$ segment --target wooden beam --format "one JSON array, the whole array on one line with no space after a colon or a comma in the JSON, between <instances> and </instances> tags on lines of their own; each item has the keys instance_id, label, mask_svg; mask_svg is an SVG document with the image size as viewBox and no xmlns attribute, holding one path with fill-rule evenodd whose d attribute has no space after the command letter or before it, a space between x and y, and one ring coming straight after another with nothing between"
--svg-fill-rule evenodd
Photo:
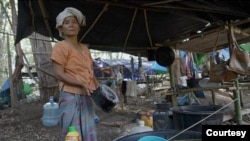
<instances>
[{"instance_id":1,"label":"wooden beam","mask_svg":"<svg viewBox=\"0 0 250 141\"><path fill-rule=\"evenodd\" d=\"M185 11L182 10L182 12L180 13L181 10L178 11L176 9L179 7L170 8L166 9L168 8L161 8L146 6L143 5L145 4L139 5L134 4L136 3L129 3L128 5L128 3L106 0L86 0L89 2L105 4L108 4L114 6L126 8L132 9L145 10L153 12L164 13L170 13L174 15L185 17L186 17L199 21L207 23L208 21L201 18L200 17L189 14L186 14ZM173 10L173 9L175 9L174 13Z\"/></svg>"},{"instance_id":2,"label":"wooden beam","mask_svg":"<svg viewBox=\"0 0 250 141\"><path fill-rule=\"evenodd\" d=\"M109 4L105 4L102 10L98 15L94 21L84 34L81 38L80 41L81 42L93 28L104 12L107 11Z\"/></svg>"},{"instance_id":3,"label":"wooden beam","mask_svg":"<svg viewBox=\"0 0 250 141\"><path fill-rule=\"evenodd\" d=\"M150 42L150 46L153 46L153 44L151 36L149 29L148 23L147 12L148 11L144 10L144 17L146 29L148 37Z\"/></svg>"},{"instance_id":4,"label":"wooden beam","mask_svg":"<svg viewBox=\"0 0 250 141\"><path fill-rule=\"evenodd\" d=\"M164 4L168 3L172 3L177 2L178 4L178 1L174 0L166 0L161 2L155 3L150 2L146 2L140 5L132 2L128 3L129 2L112 1L108 0L86 0L89 2L109 4L114 6L127 8L144 10L158 12L169 12L173 10L173 9L178 10L180 10L184 12L187 11L193 11L211 13L215 13L222 14L239 16L239 15L247 17L248 16L250 15L243 13L242 13L238 11L228 10L229 9L224 10L219 8L212 8L208 6L206 8L205 5L192 5L193 7L198 6L195 8L187 8L187 6L182 6L164 5ZM181 1L183 0L178 0ZM204 7L201 7L202 6Z\"/></svg>"},{"instance_id":5,"label":"wooden beam","mask_svg":"<svg viewBox=\"0 0 250 141\"><path fill-rule=\"evenodd\" d=\"M126 38L124 43L124 47L123 47L122 51L124 51L127 45L128 39L132 30L134 23L135 18L137 14L137 9L135 9L131 22L129 28Z\"/></svg>"},{"instance_id":6,"label":"wooden beam","mask_svg":"<svg viewBox=\"0 0 250 141\"><path fill-rule=\"evenodd\" d=\"M195 34L188 36L189 40L188 42L184 42L182 41L186 38L182 38L172 41L171 40L168 44L172 46L175 46L176 49L180 49L198 53L207 53L213 51L213 46L209 46L209 43L204 45L204 47L200 48L196 48L197 44L201 44L203 42L199 39L204 38L206 38L206 36L211 36L211 38L204 39L204 42L210 42L216 39L214 38L212 38L212 35L219 31L223 32L223 33L228 31L229 29L228 25L219 25L213 29L207 31L200 34ZM237 23L239 22L234 22L233 25L236 26L236 25L238 26L234 28L234 33L238 34L237 42L240 44L241 43L245 43L250 41L250 37L249 39L250 33L248 32L248 28L246 29L242 29L238 27L242 24L243 24L250 22L250 19L248 18L242 21L239 21L241 24ZM229 46L228 41L225 42L224 37L218 42L217 49L221 49L226 47ZM195 47L190 47L190 45L194 46ZM241 35L243 36L240 36Z\"/></svg>"}]
</instances>

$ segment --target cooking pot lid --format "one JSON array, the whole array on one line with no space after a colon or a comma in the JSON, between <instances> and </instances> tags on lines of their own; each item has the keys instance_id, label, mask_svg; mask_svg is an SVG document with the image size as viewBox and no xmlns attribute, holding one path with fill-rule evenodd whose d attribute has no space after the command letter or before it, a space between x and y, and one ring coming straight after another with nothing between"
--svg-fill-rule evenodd
<instances>
[{"instance_id":1,"label":"cooking pot lid","mask_svg":"<svg viewBox=\"0 0 250 141\"><path fill-rule=\"evenodd\" d=\"M155 56L157 63L162 66L169 66L174 62L175 58L175 54L173 50L169 47L159 47L156 51Z\"/></svg>"}]
</instances>

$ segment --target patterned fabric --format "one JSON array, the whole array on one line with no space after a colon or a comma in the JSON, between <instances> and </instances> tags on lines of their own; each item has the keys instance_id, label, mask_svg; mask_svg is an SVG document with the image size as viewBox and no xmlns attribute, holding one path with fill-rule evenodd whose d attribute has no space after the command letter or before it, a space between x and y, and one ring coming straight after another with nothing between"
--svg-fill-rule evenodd
<instances>
[{"instance_id":1,"label":"patterned fabric","mask_svg":"<svg viewBox=\"0 0 250 141\"><path fill-rule=\"evenodd\" d=\"M69 93L67 92L61 91L60 94L59 100L59 104L61 115L60 121L59 123L61 127L61 140L64 141L65 137L68 132L68 127L71 126L75 126L77 130L81 136L81 141L97 141L97 136L95 123L94 118L94 113L95 115L93 102L91 98L91 97L86 96L82 95Z\"/></svg>"},{"instance_id":2,"label":"patterned fabric","mask_svg":"<svg viewBox=\"0 0 250 141\"><path fill-rule=\"evenodd\" d=\"M186 67L186 74L188 78L193 78L192 64L190 55L187 53L186 56L186 65L185 63Z\"/></svg>"}]
</instances>

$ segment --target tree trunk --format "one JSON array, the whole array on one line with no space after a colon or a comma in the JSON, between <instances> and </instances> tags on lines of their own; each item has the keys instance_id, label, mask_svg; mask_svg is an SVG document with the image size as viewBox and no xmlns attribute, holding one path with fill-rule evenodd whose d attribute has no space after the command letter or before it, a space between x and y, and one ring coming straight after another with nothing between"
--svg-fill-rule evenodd
<instances>
[{"instance_id":1,"label":"tree trunk","mask_svg":"<svg viewBox=\"0 0 250 141\"><path fill-rule=\"evenodd\" d=\"M49 43L49 38L41 35L37 33L33 33L32 37L33 37L30 41L32 46L32 50L34 57L34 59L38 76L38 81L39 79L38 86L39 84L40 97L44 102L48 101L48 100L50 96L54 96L54 99L57 100L59 95L57 79L54 76L54 68L52 63L50 60L51 53L52 51L52 46L50 41Z\"/></svg>"},{"instance_id":2,"label":"tree trunk","mask_svg":"<svg viewBox=\"0 0 250 141\"><path fill-rule=\"evenodd\" d=\"M12 80L10 80L10 83L12 83L13 88L11 88L11 92L14 92L14 94L12 94L11 100L11 105L12 107L16 107L17 99L16 97L18 96L19 100L20 99L24 98L23 89L23 83L22 78L21 71L23 67L23 51L20 44L17 44L15 50L16 48L16 56L15 69L13 74L9 74L12 75ZM11 6L12 20L12 24L9 17L7 16L9 22L11 26L13 33L16 34L17 20L16 5L14 0L9 0ZM7 12L6 13L8 16Z\"/></svg>"}]
</instances>

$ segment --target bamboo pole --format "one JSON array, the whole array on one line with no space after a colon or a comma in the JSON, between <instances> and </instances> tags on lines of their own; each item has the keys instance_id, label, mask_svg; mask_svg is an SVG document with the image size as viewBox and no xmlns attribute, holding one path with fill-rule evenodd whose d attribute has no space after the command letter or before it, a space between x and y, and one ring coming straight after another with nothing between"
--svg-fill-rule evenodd
<instances>
[{"instance_id":1,"label":"bamboo pole","mask_svg":"<svg viewBox=\"0 0 250 141\"><path fill-rule=\"evenodd\" d=\"M106 12L108 8L109 4L105 4L102 10L91 25L84 34L79 41L81 42L93 28L98 21L100 19L104 12Z\"/></svg>"},{"instance_id":2,"label":"bamboo pole","mask_svg":"<svg viewBox=\"0 0 250 141\"><path fill-rule=\"evenodd\" d=\"M169 71L170 79L170 81L171 88L174 88L174 92L175 90L175 80L174 73L175 71L173 65L170 65L169 69L170 67ZM172 102L173 107L178 106L176 94L174 94L171 96Z\"/></svg>"},{"instance_id":3,"label":"bamboo pole","mask_svg":"<svg viewBox=\"0 0 250 141\"><path fill-rule=\"evenodd\" d=\"M146 29L148 37L150 42L150 45L152 48L153 44L152 39L150 33L148 23L147 12L148 11L144 10L144 17Z\"/></svg>"},{"instance_id":4,"label":"bamboo pole","mask_svg":"<svg viewBox=\"0 0 250 141\"><path fill-rule=\"evenodd\" d=\"M124 52L127 45L128 39L132 30L134 23L137 13L137 9L135 9L132 19L131 23L130 24L128 32L126 37L122 51Z\"/></svg>"},{"instance_id":5,"label":"bamboo pole","mask_svg":"<svg viewBox=\"0 0 250 141\"><path fill-rule=\"evenodd\" d=\"M13 86L12 70L12 65L11 56L10 49L9 40L9 36L7 33L7 45L8 59L8 64L9 76L10 90L11 104L11 106L12 108L16 106L16 99L13 89L14 89Z\"/></svg>"},{"instance_id":6,"label":"bamboo pole","mask_svg":"<svg viewBox=\"0 0 250 141\"><path fill-rule=\"evenodd\" d=\"M44 22L48 31L49 35L52 39L52 40L55 39L51 37L53 37L53 35L52 31L49 25L48 18L46 11L44 7L44 5L43 0L38 0L39 6L40 7Z\"/></svg>"}]
</instances>

